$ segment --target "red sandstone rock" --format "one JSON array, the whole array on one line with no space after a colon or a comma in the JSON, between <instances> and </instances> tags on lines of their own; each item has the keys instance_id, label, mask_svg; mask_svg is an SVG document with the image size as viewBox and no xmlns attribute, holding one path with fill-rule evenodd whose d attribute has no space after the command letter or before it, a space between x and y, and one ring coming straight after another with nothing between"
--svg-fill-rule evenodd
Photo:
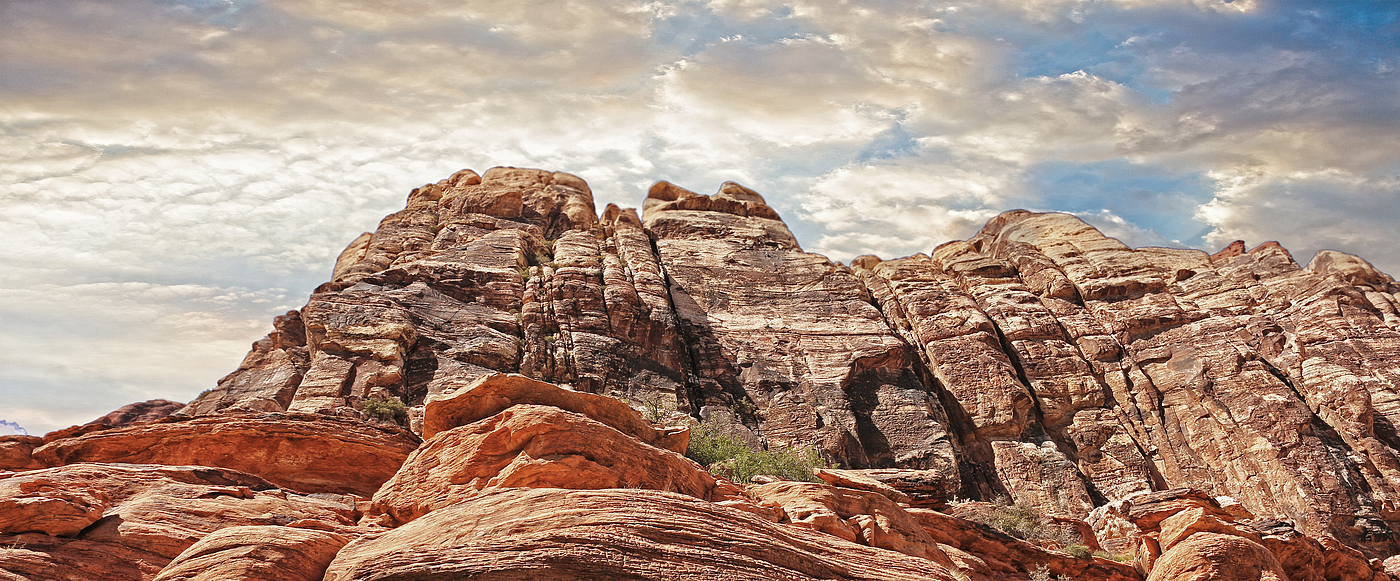
<instances>
[{"instance_id":1,"label":"red sandstone rock","mask_svg":"<svg viewBox=\"0 0 1400 581\"><path fill-rule=\"evenodd\" d=\"M355 515L354 507L334 500L288 493L257 476L220 468L126 464L78 464L32 471L0 479L0 542L7 548L0 551L0 569L35 579L52 579L55 572L64 571L73 579L146 580L154 576L165 564L208 533L230 526L286 524L298 521L331 528L352 526Z\"/></svg>"},{"instance_id":2,"label":"red sandstone rock","mask_svg":"<svg viewBox=\"0 0 1400 581\"><path fill-rule=\"evenodd\" d=\"M91 422L88 424L97 424L107 427L122 427L135 424L150 422L162 419L183 408L185 404L162 399L156 399L126 405Z\"/></svg>"},{"instance_id":3,"label":"red sandstone rock","mask_svg":"<svg viewBox=\"0 0 1400 581\"><path fill-rule=\"evenodd\" d=\"M729 509L684 495L650 490L608 490L505 489L488 492L434 512L382 535L362 538L346 546L327 569L325 580L417 579L423 581L457 579L657 579L715 581L764 579L953 580L948 569L931 561L844 541L827 535L773 523L741 511Z\"/></svg>"},{"instance_id":4,"label":"red sandstone rock","mask_svg":"<svg viewBox=\"0 0 1400 581\"><path fill-rule=\"evenodd\" d=\"M6 435L0 437L0 470L9 471L21 471L46 467L44 464L32 458L32 453L34 449L42 445L44 441L41 437L25 435Z\"/></svg>"},{"instance_id":5,"label":"red sandstone rock","mask_svg":"<svg viewBox=\"0 0 1400 581\"><path fill-rule=\"evenodd\" d=\"M16 535L0 535L0 578L9 581L57 580L71 581L151 581L169 559L119 544L49 536L38 533Z\"/></svg>"},{"instance_id":6,"label":"red sandstone rock","mask_svg":"<svg viewBox=\"0 0 1400 581\"><path fill-rule=\"evenodd\" d=\"M406 430L366 424L362 422L296 414L269 414L265 415L213 416L174 422L145 424L111 429L51 441L34 451L34 459L54 466L84 462L121 462L151 464L217 466L256 474L279 486L302 492L353 493L368 496L390 477L419 443L418 439Z\"/></svg>"},{"instance_id":7,"label":"red sandstone rock","mask_svg":"<svg viewBox=\"0 0 1400 581\"><path fill-rule=\"evenodd\" d=\"M1189 537L1164 553L1156 561L1146 581L1289 581L1287 574L1270 551L1257 542L1240 536L1208 532L1200 532Z\"/></svg>"},{"instance_id":8,"label":"red sandstone rock","mask_svg":"<svg viewBox=\"0 0 1400 581\"><path fill-rule=\"evenodd\" d=\"M518 404L546 405L581 414L649 444L683 454L688 441L688 430L682 428L658 430L625 403L610 397L572 391L519 375L492 374L481 378L460 390L431 397L427 400L423 424L423 437L430 439L444 431L485 419Z\"/></svg>"},{"instance_id":9,"label":"red sandstone rock","mask_svg":"<svg viewBox=\"0 0 1400 581\"><path fill-rule=\"evenodd\" d=\"M410 456L403 466L374 496L375 511L389 515L400 525L492 488L512 487L589 489L604 488L638 488L666 490L704 499L709 498L716 481L696 463L672 451L653 447L588 417L553 407L518 404L487 418L436 434Z\"/></svg>"},{"instance_id":10,"label":"red sandstone rock","mask_svg":"<svg viewBox=\"0 0 1400 581\"><path fill-rule=\"evenodd\" d=\"M217 581L237 579L245 581L321 581L326 567L349 539L335 533L282 526L235 526L221 529L207 535L179 555L156 576L154 581Z\"/></svg>"},{"instance_id":11,"label":"red sandstone rock","mask_svg":"<svg viewBox=\"0 0 1400 581\"><path fill-rule=\"evenodd\" d=\"M877 493L804 482L777 482L747 487L746 494L760 503L781 506L786 516L782 522L827 533L845 540L892 550L952 566L951 561L912 517L891 500Z\"/></svg>"},{"instance_id":12,"label":"red sandstone rock","mask_svg":"<svg viewBox=\"0 0 1400 581\"><path fill-rule=\"evenodd\" d=\"M1039 566L1044 566L1049 574L1081 580L1130 581L1141 580L1141 575L1130 565L1100 558L1080 559L1058 551L1052 551L1013 537L992 527L927 509L910 508L906 510L920 525L928 535L956 560L959 553L974 557L971 569L991 578L1013 578L1030 573Z\"/></svg>"}]
</instances>

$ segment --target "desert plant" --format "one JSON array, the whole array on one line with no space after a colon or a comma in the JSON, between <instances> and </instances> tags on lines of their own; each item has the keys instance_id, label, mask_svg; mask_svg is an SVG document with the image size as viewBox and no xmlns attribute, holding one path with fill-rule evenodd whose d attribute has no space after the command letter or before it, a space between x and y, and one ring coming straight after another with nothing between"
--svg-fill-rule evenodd
<instances>
[{"instance_id":1,"label":"desert plant","mask_svg":"<svg viewBox=\"0 0 1400 581\"><path fill-rule=\"evenodd\" d=\"M1086 559L1093 557L1094 553L1088 546L1080 544L1067 544L1063 549L1063 551L1077 558Z\"/></svg>"},{"instance_id":2,"label":"desert plant","mask_svg":"<svg viewBox=\"0 0 1400 581\"><path fill-rule=\"evenodd\" d=\"M725 476L738 483L748 483L756 475L770 475L788 480L820 482L812 473L813 468L831 466L816 450L809 448L773 448L766 450L754 450L742 438L721 433L720 427L707 422L693 425L686 456L709 468L712 473Z\"/></svg>"},{"instance_id":3,"label":"desert plant","mask_svg":"<svg viewBox=\"0 0 1400 581\"><path fill-rule=\"evenodd\" d=\"M401 422L407 418L407 407L399 398L395 397L387 398L372 398L364 401L362 410L366 415L379 420Z\"/></svg>"},{"instance_id":4,"label":"desert plant","mask_svg":"<svg viewBox=\"0 0 1400 581\"><path fill-rule=\"evenodd\" d=\"M654 423L658 423L664 420L675 408L666 405L660 396L655 396L640 401L643 416L649 421Z\"/></svg>"},{"instance_id":5,"label":"desert plant","mask_svg":"<svg viewBox=\"0 0 1400 581\"><path fill-rule=\"evenodd\" d=\"M1047 520L1035 507L1023 502L1012 503L1005 497L997 497L994 501L995 507L989 515L979 520L985 524L995 527L1014 537L1025 540L1048 539L1067 546L1081 546L1083 539L1074 531L1067 528L1050 526Z\"/></svg>"},{"instance_id":6,"label":"desert plant","mask_svg":"<svg viewBox=\"0 0 1400 581\"><path fill-rule=\"evenodd\" d=\"M737 416L741 418L746 417L752 417L759 409L748 396L737 400L729 406L731 411Z\"/></svg>"}]
</instances>

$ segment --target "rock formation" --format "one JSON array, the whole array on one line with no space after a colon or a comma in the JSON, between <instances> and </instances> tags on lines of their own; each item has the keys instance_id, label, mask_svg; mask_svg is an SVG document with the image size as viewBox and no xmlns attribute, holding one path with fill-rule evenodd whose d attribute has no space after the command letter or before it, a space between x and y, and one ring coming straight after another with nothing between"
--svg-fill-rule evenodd
<instances>
[{"instance_id":1,"label":"rock formation","mask_svg":"<svg viewBox=\"0 0 1400 581\"><path fill-rule=\"evenodd\" d=\"M537 578L542 570L567 578L1028 579L1044 574L1087 579L1391 579L1382 562L1400 550L1400 284L1358 257L1324 250L1303 268L1277 243L1231 245L1212 256L1196 250L1127 247L1069 215L1010 211L991 220L977 235L904 258L859 257L849 267L804 251L762 195L730 182L708 197L662 181L650 188L641 214L609 205L598 215L588 186L575 175L496 167L480 175L468 170L412 191L405 207L350 244L304 308L281 315L234 372L178 412L170 402L147 402L45 437L0 436L0 553L0 579L64 567L71 579L360 579ZM663 420L689 416L763 448L812 448L837 467L815 471L822 483L771 481L746 486L713 476L684 455L689 432ZM1132 558L1132 564L1067 554L1055 542L1018 539L963 517L997 509L991 504L952 506L968 499L1031 505L1092 547Z\"/></svg>"}]
</instances>

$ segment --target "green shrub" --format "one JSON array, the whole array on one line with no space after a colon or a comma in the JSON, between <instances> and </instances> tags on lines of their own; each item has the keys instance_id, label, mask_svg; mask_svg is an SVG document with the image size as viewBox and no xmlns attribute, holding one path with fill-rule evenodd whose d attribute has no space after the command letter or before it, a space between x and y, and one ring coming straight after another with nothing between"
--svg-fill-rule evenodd
<instances>
[{"instance_id":1,"label":"green shrub","mask_svg":"<svg viewBox=\"0 0 1400 581\"><path fill-rule=\"evenodd\" d=\"M1065 552L1077 558L1084 559L1090 558L1094 555L1092 550L1088 546L1080 544L1070 544L1065 546L1064 551Z\"/></svg>"},{"instance_id":2,"label":"green shrub","mask_svg":"<svg viewBox=\"0 0 1400 581\"><path fill-rule=\"evenodd\" d=\"M821 482L811 473L814 467L831 467L814 448L794 449L779 448L767 450L754 450L741 438L720 433L717 426L707 423L701 423L693 426L686 456L709 468L713 474L727 477L738 483L749 483L756 475L768 475L796 481Z\"/></svg>"},{"instance_id":3,"label":"green shrub","mask_svg":"<svg viewBox=\"0 0 1400 581\"><path fill-rule=\"evenodd\" d=\"M407 407L398 397L391 397L386 399L376 398L365 400L363 404L362 411L371 417L380 420L402 422L407 418Z\"/></svg>"},{"instance_id":4,"label":"green shrub","mask_svg":"<svg viewBox=\"0 0 1400 581\"><path fill-rule=\"evenodd\" d=\"M1063 545L1070 546L1081 546L1083 539L1075 532L1066 528L1050 526L1047 519L1033 506L1023 502L1011 503L1005 496L994 499L995 507L989 516L979 519L983 523L997 528L1016 538L1025 540L1046 539L1053 540Z\"/></svg>"}]
</instances>

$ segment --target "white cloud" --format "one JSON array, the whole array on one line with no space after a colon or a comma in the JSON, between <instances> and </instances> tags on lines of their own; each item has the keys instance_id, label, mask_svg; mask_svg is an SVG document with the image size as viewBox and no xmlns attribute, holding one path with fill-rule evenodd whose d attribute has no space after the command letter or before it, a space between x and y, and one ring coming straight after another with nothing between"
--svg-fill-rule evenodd
<instances>
[{"instance_id":1,"label":"white cloud","mask_svg":"<svg viewBox=\"0 0 1400 581\"><path fill-rule=\"evenodd\" d=\"M1001 208L1000 195L1010 188L1010 184L987 173L963 171L953 167L907 167L895 165L846 167L829 174L813 186L811 192L800 196L803 218L822 225L826 232L808 250L826 254L837 260L847 261L861 254L878 254L887 259L928 251L945 241L970 237Z\"/></svg>"},{"instance_id":2,"label":"white cloud","mask_svg":"<svg viewBox=\"0 0 1400 581\"><path fill-rule=\"evenodd\" d=\"M265 330L267 320L324 279L342 246L401 205L409 189L464 168L519 165L573 172L590 181L599 204L638 205L649 182L664 178L706 192L729 178L757 188L788 217L809 248L845 261L856 254L905 255L972 234L987 218L1013 206L1056 209L1027 186L1027 171L1043 163L1087 164L1113 160L1212 176L1215 201L1178 211L1197 215L1210 243L1277 238L1296 250L1326 245L1361 253L1382 268L1400 270L1387 256L1400 161L1400 117L1394 102L1400 58L1377 44L1346 53L1358 34L1330 45L1309 31L1348 26L1245 0L1051 0L918 4L748 1L613 3L576 1L348 3L323 0L240 0L224 3L11 1L0 3L0 177L0 292L9 315L31 322L0 328L9 378L87 402L96 389L134 398L159 391L180 400L211 386ZM1133 245L1173 237L1111 211L1088 209L1080 215ZM26 413L42 426L89 419L92 413L32 405ZM199 355L176 364L162 354L174 338ZM1106 52L1077 55L1091 31L1108 39ZM92 333L75 321L96 321Z\"/></svg>"},{"instance_id":3,"label":"white cloud","mask_svg":"<svg viewBox=\"0 0 1400 581\"><path fill-rule=\"evenodd\" d=\"M66 286L38 285L21 289L0 289L0 318L6 321L4 333L0 333L0 384L7 398L2 414L37 434L91 420L127 403L159 398L187 401L234 369L251 342L271 330L264 312L300 307L306 298L282 290L141 283L97 283Z\"/></svg>"}]
</instances>

